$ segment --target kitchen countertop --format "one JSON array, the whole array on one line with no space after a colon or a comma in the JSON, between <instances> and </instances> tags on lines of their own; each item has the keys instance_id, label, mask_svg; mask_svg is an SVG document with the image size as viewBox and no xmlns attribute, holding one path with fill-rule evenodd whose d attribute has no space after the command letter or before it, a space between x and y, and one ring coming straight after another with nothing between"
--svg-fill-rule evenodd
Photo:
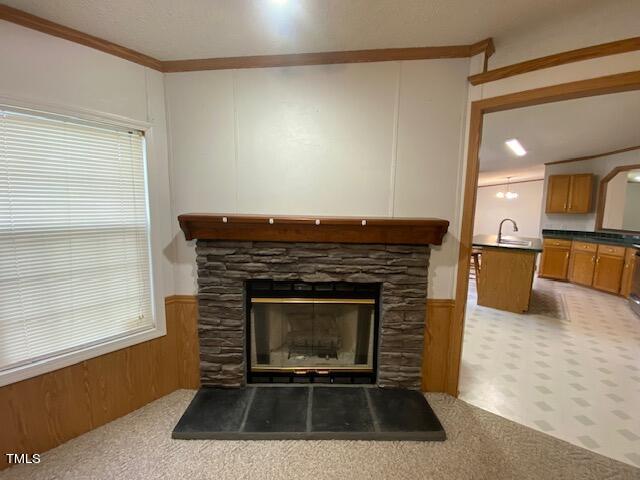
<instances>
[{"instance_id":1,"label":"kitchen countertop","mask_svg":"<svg viewBox=\"0 0 640 480\"><path fill-rule=\"evenodd\" d=\"M603 232L567 231L557 230L543 230L542 233L543 238L550 238L566 240L571 240L602 244L614 245L632 247L636 244L640 243L640 235L634 235Z\"/></svg>"},{"instance_id":2,"label":"kitchen countertop","mask_svg":"<svg viewBox=\"0 0 640 480\"><path fill-rule=\"evenodd\" d=\"M537 252L542 252L542 243L539 238L519 237L503 235L503 240L519 240L532 242L528 246L524 245L515 245L503 243L497 244L497 235L477 235L473 237L473 246L501 248Z\"/></svg>"}]
</instances>

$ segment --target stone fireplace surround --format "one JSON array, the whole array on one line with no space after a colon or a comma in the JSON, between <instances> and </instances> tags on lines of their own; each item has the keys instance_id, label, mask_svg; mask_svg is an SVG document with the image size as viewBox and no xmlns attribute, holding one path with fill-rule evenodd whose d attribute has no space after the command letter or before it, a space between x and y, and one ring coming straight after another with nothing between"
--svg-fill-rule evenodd
<instances>
[{"instance_id":1,"label":"stone fireplace surround","mask_svg":"<svg viewBox=\"0 0 640 480\"><path fill-rule=\"evenodd\" d=\"M198 300L201 385L206 386L240 387L246 384L246 360L245 343L246 327L245 280L375 283L381 284L381 296L377 384L383 387L420 388L426 310L429 245L405 245L345 243L278 242L227 240L198 240L196 245L198 278Z\"/></svg>"}]
</instances>

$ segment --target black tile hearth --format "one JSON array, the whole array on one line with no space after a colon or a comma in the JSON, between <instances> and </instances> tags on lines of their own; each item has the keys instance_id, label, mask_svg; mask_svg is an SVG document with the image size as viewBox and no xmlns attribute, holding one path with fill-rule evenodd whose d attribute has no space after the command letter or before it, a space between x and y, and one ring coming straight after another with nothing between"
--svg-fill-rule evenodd
<instances>
[{"instance_id":1,"label":"black tile hearth","mask_svg":"<svg viewBox=\"0 0 640 480\"><path fill-rule=\"evenodd\" d=\"M235 432L241 428L252 393L252 389L200 389L181 418L178 424L182 432L216 431L223 432Z\"/></svg>"},{"instance_id":2,"label":"black tile hearth","mask_svg":"<svg viewBox=\"0 0 640 480\"><path fill-rule=\"evenodd\" d=\"M301 385L297 386L255 386L238 389L204 388L199 390L173 431L172 438L177 439L258 440L306 439L311 440L338 439L377 440L441 441L447 438L442 426L423 395L416 391L400 389L384 389L372 387L338 386L326 387Z\"/></svg>"},{"instance_id":3,"label":"black tile hearth","mask_svg":"<svg viewBox=\"0 0 640 480\"><path fill-rule=\"evenodd\" d=\"M374 432L374 424L364 388L314 387L312 394L312 411L311 427L312 431L329 432Z\"/></svg>"},{"instance_id":4,"label":"black tile hearth","mask_svg":"<svg viewBox=\"0 0 640 480\"><path fill-rule=\"evenodd\" d=\"M370 389L368 391L373 410L376 414L379 429L384 432L419 430L420 431L435 431L443 429L435 414L422 395L416 395L415 391L406 390Z\"/></svg>"},{"instance_id":5,"label":"black tile hearth","mask_svg":"<svg viewBox=\"0 0 640 480\"><path fill-rule=\"evenodd\" d=\"M247 415L247 419L244 426L244 431L257 432L291 432L302 431L306 430L307 416L308 389L295 387L270 388L255 389L255 396Z\"/></svg>"}]
</instances>

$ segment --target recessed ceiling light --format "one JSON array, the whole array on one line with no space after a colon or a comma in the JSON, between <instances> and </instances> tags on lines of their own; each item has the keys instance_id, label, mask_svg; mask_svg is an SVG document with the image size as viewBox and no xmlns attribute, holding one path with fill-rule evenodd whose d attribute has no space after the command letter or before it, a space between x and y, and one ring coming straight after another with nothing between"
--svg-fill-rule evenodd
<instances>
[{"instance_id":1,"label":"recessed ceiling light","mask_svg":"<svg viewBox=\"0 0 640 480\"><path fill-rule=\"evenodd\" d=\"M526 151L517 139L512 139L508 140L504 143L518 156L522 156L526 155Z\"/></svg>"}]
</instances>

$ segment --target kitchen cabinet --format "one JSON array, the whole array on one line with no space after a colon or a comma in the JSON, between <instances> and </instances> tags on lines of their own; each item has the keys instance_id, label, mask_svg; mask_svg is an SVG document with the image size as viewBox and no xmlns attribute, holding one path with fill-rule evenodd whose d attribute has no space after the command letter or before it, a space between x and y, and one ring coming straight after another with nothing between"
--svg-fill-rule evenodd
<instances>
[{"instance_id":1,"label":"kitchen cabinet","mask_svg":"<svg viewBox=\"0 0 640 480\"><path fill-rule=\"evenodd\" d=\"M532 293L532 287L536 263L537 251L523 250L499 247L495 248L483 246L481 266L478 278L477 303L479 305L516 313L526 313L529 309Z\"/></svg>"},{"instance_id":2,"label":"kitchen cabinet","mask_svg":"<svg viewBox=\"0 0 640 480\"><path fill-rule=\"evenodd\" d=\"M585 286L592 286L596 260L596 251L580 250L573 249L571 253L569 273L569 280L573 283L579 284Z\"/></svg>"},{"instance_id":3,"label":"kitchen cabinet","mask_svg":"<svg viewBox=\"0 0 640 480\"><path fill-rule=\"evenodd\" d=\"M630 295L635 267L635 249L623 246L602 244L580 241L576 241L544 238L542 258L539 275L541 277L559 280L567 280L573 283L626 297Z\"/></svg>"},{"instance_id":4,"label":"kitchen cabinet","mask_svg":"<svg viewBox=\"0 0 640 480\"><path fill-rule=\"evenodd\" d=\"M571 176L569 175L553 175L549 177L548 183L546 207L546 213L565 213L566 211L569 195Z\"/></svg>"},{"instance_id":5,"label":"kitchen cabinet","mask_svg":"<svg viewBox=\"0 0 640 480\"><path fill-rule=\"evenodd\" d=\"M591 203L593 187L593 174L577 174L573 175L550 175L548 182L546 204L546 213L587 213L591 211Z\"/></svg>"},{"instance_id":6,"label":"kitchen cabinet","mask_svg":"<svg viewBox=\"0 0 640 480\"><path fill-rule=\"evenodd\" d=\"M628 298L631 292L633 276L634 274L635 264L636 250L632 248L627 248L625 255L625 260L621 280L621 284L620 293L623 297Z\"/></svg>"},{"instance_id":7,"label":"kitchen cabinet","mask_svg":"<svg viewBox=\"0 0 640 480\"><path fill-rule=\"evenodd\" d=\"M619 293L621 288L621 283L625 260L625 248L621 247L604 245L599 245L597 255L592 286L597 289L612 293Z\"/></svg>"},{"instance_id":8,"label":"kitchen cabinet","mask_svg":"<svg viewBox=\"0 0 640 480\"><path fill-rule=\"evenodd\" d=\"M542 259L541 258L539 277L561 280L567 280L571 245L572 241L551 239L544 239Z\"/></svg>"}]
</instances>

